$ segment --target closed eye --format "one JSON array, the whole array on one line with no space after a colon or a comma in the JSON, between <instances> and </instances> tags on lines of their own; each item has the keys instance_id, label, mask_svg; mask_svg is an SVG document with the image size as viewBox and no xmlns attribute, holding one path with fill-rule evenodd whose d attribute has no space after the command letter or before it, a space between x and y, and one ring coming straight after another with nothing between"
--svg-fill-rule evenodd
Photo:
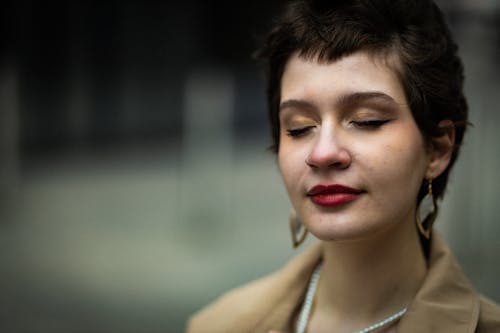
<instances>
[{"instance_id":1,"label":"closed eye","mask_svg":"<svg viewBox=\"0 0 500 333\"><path fill-rule=\"evenodd\" d=\"M291 129L287 130L287 135L291 137L299 137L306 134L307 132L313 128L315 127L313 126L308 126L304 127L295 129Z\"/></svg>"},{"instance_id":2,"label":"closed eye","mask_svg":"<svg viewBox=\"0 0 500 333\"><path fill-rule=\"evenodd\" d=\"M356 121L351 121L351 124L358 128L376 129L389 122L390 120L388 119L386 120L376 120Z\"/></svg>"}]
</instances>

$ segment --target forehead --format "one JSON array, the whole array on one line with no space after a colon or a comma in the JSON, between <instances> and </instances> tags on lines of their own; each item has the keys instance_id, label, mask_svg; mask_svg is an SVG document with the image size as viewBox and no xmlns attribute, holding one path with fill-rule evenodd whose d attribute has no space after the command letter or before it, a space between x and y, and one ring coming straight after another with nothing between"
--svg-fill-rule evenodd
<instances>
[{"instance_id":1,"label":"forehead","mask_svg":"<svg viewBox=\"0 0 500 333\"><path fill-rule=\"evenodd\" d=\"M360 51L333 61L321 61L317 58L302 57L297 52L291 56L285 67L281 82L281 101L292 98L314 99L330 97L334 98L345 93L370 92L381 92L390 96L398 103L407 104L398 69L398 64L393 58L364 51Z\"/></svg>"}]
</instances>

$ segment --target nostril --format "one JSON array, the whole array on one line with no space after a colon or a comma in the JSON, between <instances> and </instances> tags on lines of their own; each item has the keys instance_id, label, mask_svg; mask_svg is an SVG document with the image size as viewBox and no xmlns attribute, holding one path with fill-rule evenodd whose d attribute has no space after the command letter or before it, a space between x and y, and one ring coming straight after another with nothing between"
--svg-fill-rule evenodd
<instances>
[{"instance_id":1,"label":"nostril","mask_svg":"<svg viewBox=\"0 0 500 333\"><path fill-rule=\"evenodd\" d=\"M347 168L351 163L351 157L349 153L343 151L332 155L324 156L320 156L312 155L308 156L305 160L306 165L314 169L326 168L343 169Z\"/></svg>"},{"instance_id":2,"label":"nostril","mask_svg":"<svg viewBox=\"0 0 500 333\"><path fill-rule=\"evenodd\" d=\"M345 168L350 164L345 161L337 161L335 162L330 164L329 167L334 168L341 169Z\"/></svg>"}]
</instances>

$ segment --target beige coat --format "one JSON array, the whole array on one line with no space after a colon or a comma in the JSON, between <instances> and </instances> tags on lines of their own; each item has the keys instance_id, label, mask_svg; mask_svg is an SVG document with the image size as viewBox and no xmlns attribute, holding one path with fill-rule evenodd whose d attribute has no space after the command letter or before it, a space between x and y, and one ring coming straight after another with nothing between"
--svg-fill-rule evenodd
<instances>
[{"instance_id":1,"label":"beige coat","mask_svg":"<svg viewBox=\"0 0 500 333\"><path fill-rule=\"evenodd\" d=\"M291 326L292 318L302 302L312 272L322 254L322 246L318 244L296 257L283 268L273 274L230 292L196 314L188 322L187 333L266 333L273 328L285 332L292 332ZM405 333L427 333L431 332L446 333L495 333L500 332L500 307L480 295L474 290L442 238L435 232L432 242L429 263L429 269L423 284L397 326L397 331Z\"/></svg>"}]
</instances>

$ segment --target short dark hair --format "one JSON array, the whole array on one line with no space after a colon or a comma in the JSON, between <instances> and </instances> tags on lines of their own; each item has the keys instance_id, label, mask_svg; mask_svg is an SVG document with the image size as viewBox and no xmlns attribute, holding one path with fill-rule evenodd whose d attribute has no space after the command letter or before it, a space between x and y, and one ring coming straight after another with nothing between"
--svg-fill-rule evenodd
<instances>
[{"instance_id":1,"label":"short dark hair","mask_svg":"<svg viewBox=\"0 0 500 333\"><path fill-rule=\"evenodd\" d=\"M331 62L361 50L377 54L396 56L400 64L398 71L412 114L426 142L431 145L433 138L443 135L443 131L438 125L440 121L448 119L453 122L455 129L455 143L450 163L444 172L433 181L434 193L438 199L444 194L450 170L457 158L467 125L468 107L463 91L464 76L462 63L457 54L458 49L446 24L443 14L433 0L298 0L289 3L284 13L276 23L268 35L263 47L256 52L257 58L267 62L267 96L273 143L272 150L278 152L280 131L279 111L281 80L287 62L293 54L297 53L303 58L315 58L319 61ZM427 191L423 183L418 196L419 202Z\"/></svg>"}]
</instances>

